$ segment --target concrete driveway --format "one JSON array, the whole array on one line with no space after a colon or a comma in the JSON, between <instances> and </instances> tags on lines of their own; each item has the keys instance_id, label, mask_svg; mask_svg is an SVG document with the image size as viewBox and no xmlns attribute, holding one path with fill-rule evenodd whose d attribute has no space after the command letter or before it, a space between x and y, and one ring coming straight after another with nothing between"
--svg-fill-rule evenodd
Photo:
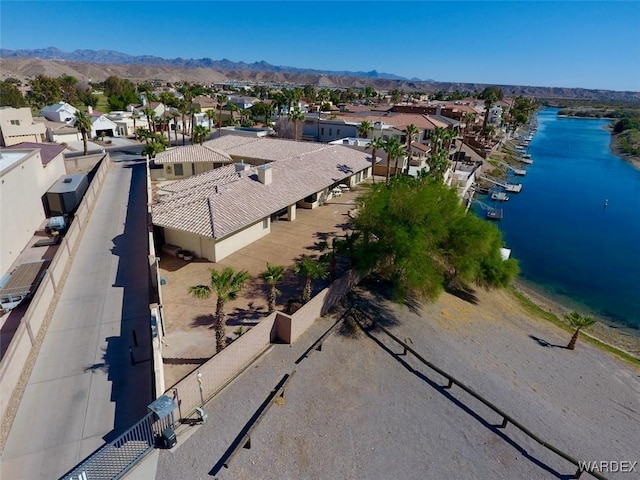
<instances>
[{"instance_id":1,"label":"concrete driveway","mask_svg":"<svg viewBox=\"0 0 640 480\"><path fill-rule=\"evenodd\" d=\"M294 261L302 255L319 255L318 243L326 239L331 245L331 238L343 236L348 232L351 219L347 213L356 206L356 199L364 187L358 187L314 210L298 209L295 222L279 221L272 223L271 234L257 241L217 263L201 260L187 262L175 257L163 255L160 262L161 275L167 282L162 288L166 334L163 350L165 365L165 381L168 388L215 354L215 337L212 325L215 308L215 295L207 300L194 299L188 292L188 286L210 283L210 269L230 266L236 269L246 269L252 277L240 298L226 306L227 318L227 335L229 340L237 339L239 328L248 329L266 315L267 307L263 282L257 277L266 267L266 263L287 266L284 283L278 287L282 293L278 298L278 309L285 305L286 300L300 295L303 283L293 272ZM328 280L314 282L314 293L328 285Z\"/></svg>"}]
</instances>

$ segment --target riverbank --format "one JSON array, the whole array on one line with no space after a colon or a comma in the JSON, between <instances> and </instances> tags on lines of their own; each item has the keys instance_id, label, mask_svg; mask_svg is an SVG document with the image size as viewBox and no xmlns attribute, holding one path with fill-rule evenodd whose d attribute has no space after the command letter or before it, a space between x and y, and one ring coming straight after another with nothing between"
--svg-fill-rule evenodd
<instances>
[{"instance_id":1,"label":"riverbank","mask_svg":"<svg viewBox=\"0 0 640 480\"><path fill-rule=\"evenodd\" d=\"M513 286L512 296L525 308L528 301L540 310L536 312L534 308L528 308L530 314L544 319L562 327L569 331L573 330L569 323L564 320L564 315L573 309L554 300L521 281L516 281ZM624 352L637 359L640 365L640 332L634 330L621 328L609 325L601 321L598 322L582 333Z\"/></svg>"},{"instance_id":2,"label":"riverbank","mask_svg":"<svg viewBox=\"0 0 640 480\"><path fill-rule=\"evenodd\" d=\"M624 152L621 144L618 135L611 133L610 148L612 153L617 156L630 163L636 168L640 169L640 155L635 155Z\"/></svg>"}]
</instances>

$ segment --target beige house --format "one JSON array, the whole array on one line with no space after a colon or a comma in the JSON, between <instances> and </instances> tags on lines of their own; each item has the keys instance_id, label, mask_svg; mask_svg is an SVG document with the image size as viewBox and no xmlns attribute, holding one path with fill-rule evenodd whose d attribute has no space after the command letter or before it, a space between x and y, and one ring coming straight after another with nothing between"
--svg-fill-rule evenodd
<instances>
[{"instance_id":1,"label":"beige house","mask_svg":"<svg viewBox=\"0 0 640 480\"><path fill-rule=\"evenodd\" d=\"M175 251L176 247L192 251L196 256L216 262L270 233L271 222L280 219L295 221L297 208L317 208L335 195L341 184L353 186L371 175L370 155L344 146L305 143L282 140L228 136L219 138L229 143L252 140L235 146L236 154L224 149L231 158L241 151L246 160L253 160L253 164L243 162L225 166L169 184L159 192L158 201L152 208L152 218L156 233L167 250ZM305 148L309 150L299 154Z\"/></svg>"},{"instance_id":2,"label":"beige house","mask_svg":"<svg viewBox=\"0 0 640 480\"><path fill-rule=\"evenodd\" d=\"M4 107L0 107L0 146L9 146L24 142L31 142L40 143L45 141L46 130L44 125L34 122L30 109L26 107L22 108Z\"/></svg>"},{"instance_id":3,"label":"beige house","mask_svg":"<svg viewBox=\"0 0 640 480\"><path fill-rule=\"evenodd\" d=\"M58 145L35 143L23 143L7 148L0 149L0 226L0 246L0 276L7 272L36 231L46 221L42 198L47 190L66 172L62 153L65 147Z\"/></svg>"}]
</instances>

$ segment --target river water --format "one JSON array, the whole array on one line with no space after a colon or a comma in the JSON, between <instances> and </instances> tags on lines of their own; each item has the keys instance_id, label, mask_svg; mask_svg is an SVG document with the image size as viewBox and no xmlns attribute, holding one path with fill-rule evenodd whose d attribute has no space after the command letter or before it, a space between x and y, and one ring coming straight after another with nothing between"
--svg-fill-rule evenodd
<instances>
[{"instance_id":1,"label":"river water","mask_svg":"<svg viewBox=\"0 0 640 480\"><path fill-rule=\"evenodd\" d=\"M504 219L497 224L503 233L506 245L520 262L521 280L554 300L582 313L590 313L609 323L640 332L640 170L610 152L609 120L567 118L557 117L557 109L544 109L537 115L538 129L529 147L534 163L526 166L528 175L511 179L524 184L521 194L510 194L510 200L499 205L504 211Z\"/></svg>"}]
</instances>

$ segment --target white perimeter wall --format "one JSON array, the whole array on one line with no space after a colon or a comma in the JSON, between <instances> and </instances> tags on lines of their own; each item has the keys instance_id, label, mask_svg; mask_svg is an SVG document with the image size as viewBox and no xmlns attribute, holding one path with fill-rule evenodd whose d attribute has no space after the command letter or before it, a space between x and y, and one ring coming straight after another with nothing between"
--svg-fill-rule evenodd
<instances>
[{"instance_id":1,"label":"white perimeter wall","mask_svg":"<svg viewBox=\"0 0 640 480\"><path fill-rule=\"evenodd\" d=\"M0 189L0 247L0 276L7 272L8 270L45 219L44 210L41 198L43 192L39 191L37 179L44 175L39 151L35 151L28 158L4 173L1 178Z\"/></svg>"}]
</instances>

